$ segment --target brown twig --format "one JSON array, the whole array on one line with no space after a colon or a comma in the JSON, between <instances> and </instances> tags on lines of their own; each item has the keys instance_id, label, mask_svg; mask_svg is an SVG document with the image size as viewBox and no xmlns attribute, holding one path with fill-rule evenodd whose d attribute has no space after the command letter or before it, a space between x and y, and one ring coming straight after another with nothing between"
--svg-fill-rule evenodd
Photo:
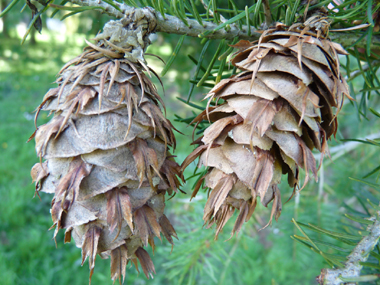
<instances>
[{"instance_id":1,"label":"brown twig","mask_svg":"<svg viewBox=\"0 0 380 285\"><path fill-rule=\"evenodd\" d=\"M214 17L214 12L212 10L208 9L208 7L204 1L205 0L200 0L203 5L205 9L209 14L212 17ZM222 15L219 15L220 19L221 22L223 23L227 21Z\"/></svg>"},{"instance_id":2,"label":"brown twig","mask_svg":"<svg viewBox=\"0 0 380 285\"><path fill-rule=\"evenodd\" d=\"M267 27L271 27L270 26L272 23L273 22L271 12L269 0L263 0L262 4L263 4L265 18L265 22Z\"/></svg>"}]
</instances>

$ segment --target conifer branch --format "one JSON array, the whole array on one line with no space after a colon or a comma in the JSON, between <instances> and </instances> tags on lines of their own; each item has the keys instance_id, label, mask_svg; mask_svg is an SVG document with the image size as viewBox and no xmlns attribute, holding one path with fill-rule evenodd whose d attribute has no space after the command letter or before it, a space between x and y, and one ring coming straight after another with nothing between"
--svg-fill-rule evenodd
<instances>
[{"instance_id":1,"label":"conifer branch","mask_svg":"<svg viewBox=\"0 0 380 285\"><path fill-rule=\"evenodd\" d=\"M377 211L375 215L372 216L367 220L375 222L368 226L366 230L370 233L362 239L353 250L350 255L349 255L344 268L336 269L322 269L321 274L316 278L319 284L329 285L348 284L356 284L353 279L352 283L347 280L359 277L363 266L359 263L364 262L368 259L370 253L379 241L380 235L380 211Z\"/></svg>"},{"instance_id":2,"label":"conifer branch","mask_svg":"<svg viewBox=\"0 0 380 285\"><path fill-rule=\"evenodd\" d=\"M197 20L187 19L188 27L183 21L177 17L167 14L163 17L160 12L150 9L154 12L157 19L157 25L156 32L160 32L191 36L192 37L199 37L200 34L208 34L204 37L212 39L223 39L230 40L236 38L253 41L259 39L261 35L256 28L251 27L251 32L249 37L248 34L247 26L242 26L242 30L235 24L231 24L227 30L225 28L215 31L218 26L218 24L204 21L203 26L199 24ZM101 0L68 0L72 3L81 6L90 6L99 7L100 11L116 18L121 18L126 14L130 13L136 8L114 1L113 6ZM358 40L361 36L361 34L353 32L331 32L329 35L331 39L345 47L355 44L359 48L366 48L366 38L364 37L360 42L356 43ZM376 49L380 44L380 36L372 35L371 48ZM205 33L212 31L212 33Z\"/></svg>"},{"instance_id":3,"label":"conifer branch","mask_svg":"<svg viewBox=\"0 0 380 285\"><path fill-rule=\"evenodd\" d=\"M217 24L210 22L203 22L203 26L199 24L196 20L188 20L189 27L185 25L182 20L174 16L167 15L165 20L160 14L156 13L157 19L157 27L156 31L161 32L198 37L206 32L215 30L218 26ZM251 36L248 36L247 31L247 26L243 26L241 31L236 24L232 24L228 31L225 29L221 29L209 34L205 36L206 38L217 39L222 39L231 40L237 37L241 39L249 40L253 41L259 39L261 35L254 27L251 27Z\"/></svg>"},{"instance_id":4,"label":"conifer branch","mask_svg":"<svg viewBox=\"0 0 380 285\"><path fill-rule=\"evenodd\" d=\"M119 7L119 10L115 8L111 5L107 3L100 0L69 0L69 2L81 6L90 6L99 7L99 10L104 13L108 14L108 15L119 19L123 17L124 14L129 13L127 12L134 8L133 7L123 4L116 2L114 2L115 6Z\"/></svg>"},{"instance_id":5,"label":"conifer branch","mask_svg":"<svg viewBox=\"0 0 380 285\"><path fill-rule=\"evenodd\" d=\"M206 32L212 31L218 27L218 24L210 22L204 22L203 26L199 24L197 20L187 19L188 26L180 19L177 17L165 14L165 19L158 11L154 11L157 19L157 25L156 32L162 32L196 37ZM98 9L104 13L117 18L122 18L124 14L131 13L136 8L116 2L113 3L119 8L119 10L107 3L100 0L69 0L69 2L82 6L89 6L102 7ZM252 41L260 38L261 34L257 32L256 28L251 27L251 36L248 36L247 30L247 26L243 26L242 31L233 23L228 30L224 29L221 29L207 35L206 38L217 39L224 39L231 40L238 36L241 39L250 40Z\"/></svg>"}]
</instances>

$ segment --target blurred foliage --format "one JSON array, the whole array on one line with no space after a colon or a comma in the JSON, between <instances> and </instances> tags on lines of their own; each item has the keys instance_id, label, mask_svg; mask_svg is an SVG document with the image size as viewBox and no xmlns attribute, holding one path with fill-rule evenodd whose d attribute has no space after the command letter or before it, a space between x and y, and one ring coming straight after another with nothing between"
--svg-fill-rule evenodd
<instances>
[{"instance_id":1,"label":"blurred foliage","mask_svg":"<svg viewBox=\"0 0 380 285\"><path fill-rule=\"evenodd\" d=\"M289 237L300 233L291 220L306 224L311 223L322 228L358 235L365 228L341 218L346 211L359 216L368 216L366 198L378 205L379 194L373 185L378 184L378 172L364 178L380 165L378 148L370 144L342 141L346 139L364 139L368 136L380 137L379 121L373 113L379 112L379 58L376 52L368 53L366 49L349 48L351 55L340 59L356 101L347 101L339 116L339 130L336 139L329 143L332 160L326 159L321 169L319 182L310 183L297 197L285 205L279 222L264 230L259 230L265 225L269 210L259 205L252 221L246 223L240 235L230 238L228 225L217 241L213 240L213 230L202 230L203 206L206 200L205 192L190 203L188 195L179 194L167 202L168 216L177 230L179 238L172 253L168 242L158 247L153 258L157 273L154 280L147 280L132 269L127 272L125 284L312 284L322 268L330 266L323 258ZM20 0L6 16L6 25L11 38L0 37L0 188L0 261L0 284L87 284L88 270L79 266L81 262L80 251L74 244L64 246L62 232L57 239L59 248L55 249L52 233L46 230L52 225L48 208L52 197L46 194L32 200L34 191L29 172L36 159L33 143L24 144L34 129L33 111L52 84L55 75L63 64L81 52L85 38L92 38L109 18L92 10L67 18L63 24L57 21L47 23L46 15L42 15L43 34L36 36L36 45L27 42L21 46L20 41L24 36L31 19L31 12L26 10L20 14L23 4ZM186 127L192 117L200 111L195 106L204 109L206 102L199 102L215 82L235 72L227 62L232 51L227 45L235 41L219 42L187 37L178 45L178 36L160 34L147 51L173 62L163 78L166 96L160 91L168 108L167 115L184 135L178 135L177 159L181 163L189 152L193 127ZM378 1L347 1L331 10L335 28L346 28L353 26L352 21L370 22L369 6L375 14L379 8ZM184 2L185 17L203 21L221 21L206 14L200 1L148 1L140 3L158 5L162 2L166 13L182 13L180 3ZM220 15L228 19L235 17L237 25L247 25L245 1L203 1L211 7L216 3L222 8ZM290 21L303 16L304 8L297 8L302 1L287 1L273 0L272 4L274 20ZM92 284L110 284L108 261L103 261L98 257ZM345 249L339 255L346 256L352 248L337 240L306 229L308 237ZM248 24L258 26L264 21L262 8L255 9L258 1L251 1ZM164 68L163 63L152 57L147 57L148 62L159 74ZM291 196L291 190L285 183L281 187L283 203ZM370 42L373 31L368 28L358 32ZM197 177L189 179L183 190L189 194ZM337 254L332 246L324 248L326 254ZM60 10L55 18L61 18L69 12ZM365 179L371 184L364 184L349 178ZM193 170L187 170L185 177L193 176ZM176 58L169 59L176 49ZM54 12L54 8L48 8L49 15ZM347 14L343 8L352 9ZM45 114L40 123L47 120ZM323 5L332 1L321 1ZM377 261L372 256L370 262ZM202 12L196 13L193 8ZM40 8L44 5L36 4Z\"/></svg>"},{"instance_id":2,"label":"blurred foliage","mask_svg":"<svg viewBox=\"0 0 380 285\"><path fill-rule=\"evenodd\" d=\"M344 281L349 281L353 282L358 281L375 281L376 284L380 284L379 276L380 264L380 252L379 239L373 241L370 246L369 244L364 247L356 248L359 244L364 242L367 236L378 231L375 227L379 218L380 208L379 204L380 190L379 177L380 165L378 165L361 178L349 177L353 181L360 182L362 187L353 195L357 205L353 207L347 203L343 204L346 214L341 218L338 226L332 231L328 229L319 227L312 223L305 224L293 221L303 236L295 235L291 238L320 255L321 255L330 266L337 269L344 268L349 255L355 256L355 252L361 256L369 256L368 260L359 262L363 267L360 272L360 276L354 277L348 279L340 278ZM367 138L365 139L349 139L341 140L359 144L366 144L373 147L376 153L380 144L380 138ZM377 122L380 118L380 114L371 107L370 112L376 116ZM313 236L305 232L314 232ZM367 252L363 252L363 248L366 248ZM368 180L369 176L373 179ZM319 239L322 235L323 240Z\"/></svg>"}]
</instances>

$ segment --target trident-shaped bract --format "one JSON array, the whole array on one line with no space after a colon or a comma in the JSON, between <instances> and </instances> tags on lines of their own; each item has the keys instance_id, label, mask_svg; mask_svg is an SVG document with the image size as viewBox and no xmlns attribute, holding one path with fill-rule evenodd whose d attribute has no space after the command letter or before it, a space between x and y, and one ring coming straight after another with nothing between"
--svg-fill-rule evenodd
<instances>
[{"instance_id":1,"label":"trident-shaped bract","mask_svg":"<svg viewBox=\"0 0 380 285\"><path fill-rule=\"evenodd\" d=\"M258 42L241 41L233 47L240 49L232 60L233 65L239 68L241 72L217 84L206 97L210 100L216 99L217 105L208 107L193 120L197 124L205 120L213 122L205 131L203 136L194 142L200 145L183 161L182 170L199 156L199 167L203 165L208 167L208 172L197 183L193 193L194 198L203 183L211 190L204 211L204 220L207 228L216 223L216 237L236 209L240 211L231 234L239 232L243 223L249 219L255 209L258 196L264 207L273 201L269 224L273 217L277 220L280 215L282 206L279 185L282 174L287 174L289 185L293 190L293 194L298 186L301 190L310 178L310 172L317 180L317 165L311 150L315 148L323 154L327 153L327 139L337 131L337 120L332 107L340 110L344 96L349 96L347 86L339 70L338 54L346 54L341 46L328 40L326 33L329 25L323 18L313 17L305 23L286 28L281 24L264 32ZM302 185L299 179L299 168L304 169L306 175Z\"/></svg>"},{"instance_id":2,"label":"trident-shaped bract","mask_svg":"<svg viewBox=\"0 0 380 285\"><path fill-rule=\"evenodd\" d=\"M70 241L73 236L77 246L82 248L82 264L88 258L91 276L95 265L95 259L98 253L103 258L111 257L111 280L124 280L126 266L130 260L137 266L138 258L146 276L152 276L155 270L148 253L144 249L149 243L154 250L154 237L161 239L161 233L173 244L172 236L176 237L176 232L164 213L165 201L164 194L176 192L182 178L179 165L175 163L168 150L169 146L176 147L172 124L163 116L159 104L164 105L155 87L143 71L150 72L140 57L141 53L134 53L134 47L117 46L119 37L122 32L108 27L111 35L107 36L107 26L105 34L98 36L96 44L89 44L82 54L64 66L57 81L59 86L48 91L42 103L37 109L37 115L42 110L50 111L54 115L50 122L38 128L33 136L36 140L36 152L42 160L32 168L32 176L36 183L36 190L54 194L51 210L55 237L60 229L65 229L65 242ZM134 26L139 21L148 25L146 20L138 18L136 22L130 21ZM122 26L118 24L120 29L125 29L125 22Z\"/></svg>"}]
</instances>

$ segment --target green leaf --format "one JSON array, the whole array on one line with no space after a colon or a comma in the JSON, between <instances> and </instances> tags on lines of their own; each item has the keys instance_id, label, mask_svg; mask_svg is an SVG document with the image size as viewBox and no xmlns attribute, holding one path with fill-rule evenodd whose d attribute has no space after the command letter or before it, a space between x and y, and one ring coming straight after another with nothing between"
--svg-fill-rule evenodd
<instances>
[{"instance_id":1,"label":"green leaf","mask_svg":"<svg viewBox=\"0 0 380 285\"><path fill-rule=\"evenodd\" d=\"M233 50L234 48L230 46L218 59L218 60L222 60L226 58ZM232 45L236 44L239 40L239 38L237 37L235 38L234 39L231 44Z\"/></svg>"},{"instance_id":2,"label":"green leaf","mask_svg":"<svg viewBox=\"0 0 380 285\"><path fill-rule=\"evenodd\" d=\"M310 249L316 253L320 254L331 267L340 267L340 263L335 261L336 260L331 260L326 256L322 254L324 253L319 252L313 248Z\"/></svg>"},{"instance_id":3,"label":"green leaf","mask_svg":"<svg viewBox=\"0 0 380 285\"><path fill-rule=\"evenodd\" d=\"M371 56L371 46L372 40L373 26L369 26L368 29L367 36L366 53L369 56Z\"/></svg>"},{"instance_id":4,"label":"green leaf","mask_svg":"<svg viewBox=\"0 0 380 285\"><path fill-rule=\"evenodd\" d=\"M203 111L205 108L201 106L195 104L191 102L185 100L180 97L175 97L182 102L183 102L188 105L192 107L200 110Z\"/></svg>"},{"instance_id":5,"label":"green leaf","mask_svg":"<svg viewBox=\"0 0 380 285\"><path fill-rule=\"evenodd\" d=\"M121 12L123 11L119 8L120 7L116 5L114 1L110 0L101 0L103 1L110 5L114 8L120 12Z\"/></svg>"},{"instance_id":6,"label":"green leaf","mask_svg":"<svg viewBox=\"0 0 380 285\"><path fill-rule=\"evenodd\" d=\"M367 35L367 31L366 33L364 33L359 37L357 41L356 41L352 44L350 46L346 47L346 50L350 51L349 50L349 49L357 45L357 44L363 40L363 38Z\"/></svg>"},{"instance_id":7,"label":"green leaf","mask_svg":"<svg viewBox=\"0 0 380 285\"><path fill-rule=\"evenodd\" d=\"M213 12L214 18L216 23L220 23L220 16L217 10L218 8L217 1L215 0L210 1L212 2Z\"/></svg>"},{"instance_id":8,"label":"green leaf","mask_svg":"<svg viewBox=\"0 0 380 285\"><path fill-rule=\"evenodd\" d=\"M372 8L372 0L368 0L367 9L367 13L368 23L371 24L372 28L374 25L373 17Z\"/></svg>"},{"instance_id":9,"label":"green leaf","mask_svg":"<svg viewBox=\"0 0 380 285\"><path fill-rule=\"evenodd\" d=\"M158 1L158 8L163 18L166 19L164 7L163 2L163 0L159 0L161 1Z\"/></svg>"},{"instance_id":10,"label":"green leaf","mask_svg":"<svg viewBox=\"0 0 380 285\"><path fill-rule=\"evenodd\" d=\"M210 0L207 6L206 13L207 17L207 21L209 21L210 20L209 15L210 17L209 9L210 11L211 3L212 3Z\"/></svg>"},{"instance_id":11,"label":"green leaf","mask_svg":"<svg viewBox=\"0 0 380 285\"><path fill-rule=\"evenodd\" d=\"M167 72L174 61L181 47L186 36L187 35L182 35L178 41L177 44L165 66L161 73L161 76L164 76Z\"/></svg>"},{"instance_id":12,"label":"green leaf","mask_svg":"<svg viewBox=\"0 0 380 285\"><path fill-rule=\"evenodd\" d=\"M220 64L218 72L216 77L215 84L217 84L221 81L222 77L222 76L226 62L226 59L222 59L221 64Z\"/></svg>"},{"instance_id":13,"label":"green leaf","mask_svg":"<svg viewBox=\"0 0 380 285\"><path fill-rule=\"evenodd\" d=\"M331 260L335 260L338 264L343 265L342 263L344 263L347 259L347 257L346 256L342 256L333 254L323 253L325 256Z\"/></svg>"},{"instance_id":14,"label":"green leaf","mask_svg":"<svg viewBox=\"0 0 380 285\"><path fill-rule=\"evenodd\" d=\"M148 5L152 7L157 11L159 11L159 6L158 6L160 1L150 1L150 5Z\"/></svg>"},{"instance_id":15,"label":"green leaf","mask_svg":"<svg viewBox=\"0 0 380 285\"><path fill-rule=\"evenodd\" d=\"M321 252L320 254L327 262L328 260L331 265L331 263L335 266L333 267L337 267L339 268L343 267L343 265L341 259L342 258L337 258L336 256L329 254L328 254Z\"/></svg>"},{"instance_id":16,"label":"green leaf","mask_svg":"<svg viewBox=\"0 0 380 285\"><path fill-rule=\"evenodd\" d=\"M225 39L223 39L220 43L209 65L205 73L201 79L197 84L197 87L199 87L203 85L203 84L207 79L215 62L217 59L220 52L224 46L225 42Z\"/></svg>"},{"instance_id":17,"label":"green leaf","mask_svg":"<svg viewBox=\"0 0 380 285\"><path fill-rule=\"evenodd\" d=\"M365 236L367 236L371 233L369 231L361 230L357 232L359 233L359 234L364 237Z\"/></svg>"},{"instance_id":18,"label":"green leaf","mask_svg":"<svg viewBox=\"0 0 380 285\"><path fill-rule=\"evenodd\" d=\"M335 236L336 237L350 240L354 240L358 241L362 238L360 236L352 235L344 233L335 232L324 229L315 225L309 223L309 226L313 228L318 232L327 234L331 236Z\"/></svg>"},{"instance_id":19,"label":"green leaf","mask_svg":"<svg viewBox=\"0 0 380 285\"><path fill-rule=\"evenodd\" d=\"M368 209L368 208L362 199L357 195L355 195L355 196L362 207L365 211L368 216L371 216L371 214Z\"/></svg>"},{"instance_id":20,"label":"green leaf","mask_svg":"<svg viewBox=\"0 0 380 285\"><path fill-rule=\"evenodd\" d=\"M380 118L380 113L375 110L371 107L369 108L370 112L371 112L376 116Z\"/></svg>"},{"instance_id":21,"label":"green leaf","mask_svg":"<svg viewBox=\"0 0 380 285\"><path fill-rule=\"evenodd\" d=\"M217 278L216 280L214 271L215 265L212 264L208 258L204 258L204 262L207 266L206 267L206 272L215 283L217 283ZM200 263L196 263L199 265L200 265ZM192 283L187 283L190 284L194 284Z\"/></svg>"},{"instance_id":22,"label":"green leaf","mask_svg":"<svg viewBox=\"0 0 380 285\"><path fill-rule=\"evenodd\" d=\"M134 7L138 7L138 6L134 0L123 0L126 4ZM159 1L162 2L161 0Z\"/></svg>"},{"instance_id":23,"label":"green leaf","mask_svg":"<svg viewBox=\"0 0 380 285\"><path fill-rule=\"evenodd\" d=\"M351 220L359 223L369 225L371 225L375 222L366 219L355 216L349 215L350 214L345 214L346 217Z\"/></svg>"},{"instance_id":24,"label":"green leaf","mask_svg":"<svg viewBox=\"0 0 380 285\"><path fill-rule=\"evenodd\" d=\"M380 81L377 75L375 70L373 69L377 69L376 66L377 65L373 66L373 62L370 57L367 53L363 54L365 55L366 60L369 70L369 76L372 75L372 77L376 82L379 87L380 85ZM379 91L375 90L374 91L379 95L380 97L380 95ZM376 85L374 84L373 84L374 86Z\"/></svg>"},{"instance_id":25,"label":"green leaf","mask_svg":"<svg viewBox=\"0 0 380 285\"><path fill-rule=\"evenodd\" d=\"M187 22L186 18L187 18L185 9L184 5L184 1L180 0L179 2L178 0L179 8L180 15L182 15L184 20L183 21L185 24L185 26ZM188 27L188 24L187 25Z\"/></svg>"},{"instance_id":26,"label":"green leaf","mask_svg":"<svg viewBox=\"0 0 380 285\"><path fill-rule=\"evenodd\" d=\"M184 11L180 8L179 10L177 6L177 2L176 0L172 0L171 3L171 8L172 8L175 15L182 20L182 21L186 26L190 26L189 25L186 19L186 15Z\"/></svg>"},{"instance_id":27,"label":"green leaf","mask_svg":"<svg viewBox=\"0 0 380 285\"><path fill-rule=\"evenodd\" d=\"M206 173L208 172L208 168L207 168L203 171L199 172L199 175L195 182L193 183L192 188L193 189L194 189L196 185L199 181L199 180L203 178ZM202 186L200 187L205 189L204 190L208 191L206 190L210 188L205 187L207 188L204 188L204 181L203 181L201 185ZM194 170L197 171L197 169Z\"/></svg>"},{"instance_id":28,"label":"green leaf","mask_svg":"<svg viewBox=\"0 0 380 285\"><path fill-rule=\"evenodd\" d=\"M317 244L323 245L336 250L344 252L351 252L351 249L348 249L337 246L327 242L315 239L313 239L313 242ZM307 241L307 238L301 236L295 235L294 236L294 237L300 240Z\"/></svg>"},{"instance_id":29,"label":"green leaf","mask_svg":"<svg viewBox=\"0 0 380 285\"><path fill-rule=\"evenodd\" d=\"M100 6L82 6L84 7L78 6L74 7L66 6L62 6L53 4L49 4L48 6L55 9L67 11L80 12L88 10L99 9L105 10L106 9Z\"/></svg>"},{"instance_id":30,"label":"green leaf","mask_svg":"<svg viewBox=\"0 0 380 285\"><path fill-rule=\"evenodd\" d=\"M50 16L52 18L58 13L60 9L55 9ZM69 1L67 0L62 0L59 5L62 6L63 6Z\"/></svg>"},{"instance_id":31,"label":"green leaf","mask_svg":"<svg viewBox=\"0 0 380 285\"><path fill-rule=\"evenodd\" d=\"M290 21L291 13L291 9L289 5L286 10L285 19L285 23L288 27L289 26L293 23L291 22Z\"/></svg>"},{"instance_id":32,"label":"green leaf","mask_svg":"<svg viewBox=\"0 0 380 285\"><path fill-rule=\"evenodd\" d=\"M61 10L65 10L72 11L72 12L66 14L59 19L62 21L69 17L82 12L90 10L96 10L98 9L105 10L105 8L100 6L92 6L74 7L70 7L60 6L63 7L67 8L69 9L65 9L57 8L53 13L59 12L57 11ZM55 14L53 15L52 13L53 17ZM59 5L54 5L57 6ZM50 6L53 7L55 6ZM67 0L66 2L68 2Z\"/></svg>"},{"instance_id":33,"label":"green leaf","mask_svg":"<svg viewBox=\"0 0 380 285\"><path fill-rule=\"evenodd\" d=\"M371 202L370 199L367 199L367 201L371 206L373 208L377 211L380 211L380 206L377 205Z\"/></svg>"},{"instance_id":34,"label":"green leaf","mask_svg":"<svg viewBox=\"0 0 380 285\"><path fill-rule=\"evenodd\" d=\"M326 230L311 224L306 224L299 222L298 223L299 225L305 228L307 228L318 233L321 233L331 237L335 239L350 245L356 245L356 243L352 241L357 241L361 240L362 237L361 236L357 236L344 233L340 233Z\"/></svg>"},{"instance_id":35,"label":"green leaf","mask_svg":"<svg viewBox=\"0 0 380 285\"><path fill-rule=\"evenodd\" d=\"M377 253L373 251L372 252L371 250L370 255L374 257L378 260L380 261L380 254Z\"/></svg>"},{"instance_id":36,"label":"green leaf","mask_svg":"<svg viewBox=\"0 0 380 285\"><path fill-rule=\"evenodd\" d=\"M380 266L379 264L375 264L370 262L359 262L360 264L367 267L374 268L380 270Z\"/></svg>"},{"instance_id":37,"label":"green leaf","mask_svg":"<svg viewBox=\"0 0 380 285\"><path fill-rule=\"evenodd\" d=\"M368 140L367 138L367 140L355 139L341 139L341 141L350 141L359 142L365 144L373 145L376 146L380 146L380 144L379 144L376 142L372 140Z\"/></svg>"},{"instance_id":38,"label":"green leaf","mask_svg":"<svg viewBox=\"0 0 380 285\"><path fill-rule=\"evenodd\" d=\"M292 239L301 244L305 246L310 249L313 249L313 246L308 243L305 241L301 239L298 238L300 237L295 235L290 237L292 238ZM319 253L318 250L317 251L314 247L315 250L315 252ZM303 238L306 240L307 240L307 238Z\"/></svg>"},{"instance_id":39,"label":"green leaf","mask_svg":"<svg viewBox=\"0 0 380 285\"><path fill-rule=\"evenodd\" d=\"M259 17L260 9L262 4L262 0L258 0L255 6L253 18L254 18L254 22L256 26L259 26L260 24Z\"/></svg>"},{"instance_id":40,"label":"green leaf","mask_svg":"<svg viewBox=\"0 0 380 285\"><path fill-rule=\"evenodd\" d=\"M199 59L197 62L190 54L189 56L193 61L197 65L196 68L193 79L195 81L197 76L198 76L199 72L202 69L205 73L206 71L206 70L202 65L205 55L210 43L211 43L211 40L207 40L207 41L204 46L199 57ZM187 100L187 102L189 102L193 91L197 83L198 82L194 82L194 83L191 84L188 95Z\"/></svg>"},{"instance_id":41,"label":"green leaf","mask_svg":"<svg viewBox=\"0 0 380 285\"><path fill-rule=\"evenodd\" d=\"M13 0L0 14L0 18L4 16L6 14L17 4L19 0Z\"/></svg>"},{"instance_id":42,"label":"green leaf","mask_svg":"<svg viewBox=\"0 0 380 285\"><path fill-rule=\"evenodd\" d=\"M202 58L201 59L202 54L201 52L201 55L199 59L200 60L195 59L192 55L189 54L188 56L191 61L196 64L198 70L198 64L199 66L199 70L203 70L201 71L206 72L206 68L202 65L202 62L204 58L204 53ZM195 77L194 80L196 79Z\"/></svg>"},{"instance_id":43,"label":"green leaf","mask_svg":"<svg viewBox=\"0 0 380 285\"><path fill-rule=\"evenodd\" d=\"M377 167L365 175L364 174L363 178L367 178L372 175L379 171L380 170L380 166Z\"/></svg>"},{"instance_id":44,"label":"green leaf","mask_svg":"<svg viewBox=\"0 0 380 285\"><path fill-rule=\"evenodd\" d=\"M24 4L21 9L20 12L21 13L25 12L24 11L27 6L27 4Z\"/></svg>"},{"instance_id":45,"label":"green leaf","mask_svg":"<svg viewBox=\"0 0 380 285\"><path fill-rule=\"evenodd\" d=\"M250 24L249 13L248 6L245 6L246 21L247 25L247 35L250 36L251 36L251 28Z\"/></svg>"},{"instance_id":46,"label":"green leaf","mask_svg":"<svg viewBox=\"0 0 380 285\"><path fill-rule=\"evenodd\" d=\"M376 146L380 147L380 143L374 140L368 139L367 140L368 142L373 145Z\"/></svg>"},{"instance_id":47,"label":"green leaf","mask_svg":"<svg viewBox=\"0 0 380 285\"><path fill-rule=\"evenodd\" d=\"M199 24L203 26L203 22L201 16L200 18L200 14L199 14L194 2L194 0L190 0L190 2L192 9L192 13L194 17L195 17Z\"/></svg>"},{"instance_id":48,"label":"green leaf","mask_svg":"<svg viewBox=\"0 0 380 285\"><path fill-rule=\"evenodd\" d=\"M213 30L205 32L205 33L199 35L199 37L205 37L210 34L221 29L226 27L226 26L231 24L245 17L246 17L246 12L244 11L232 18L225 22L221 24ZM251 13L254 9L256 5L252 5L248 10L249 13Z\"/></svg>"},{"instance_id":49,"label":"green leaf","mask_svg":"<svg viewBox=\"0 0 380 285\"><path fill-rule=\"evenodd\" d=\"M349 177L350 180L351 178L351 180L363 183L373 188L380 189L380 185L368 182L368 181L363 180L355 178Z\"/></svg>"},{"instance_id":50,"label":"green leaf","mask_svg":"<svg viewBox=\"0 0 380 285\"><path fill-rule=\"evenodd\" d=\"M290 17L290 22L293 23L295 18L295 15L300 4L300 0L296 0L292 9L292 11Z\"/></svg>"},{"instance_id":51,"label":"green leaf","mask_svg":"<svg viewBox=\"0 0 380 285\"><path fill-rule=\"evenodd\" d=\"M360 70L363 74L363 79L364 79L367 86L371 88L373 88L373 87L368 80L367 76L365 76L365 72L363 70L360 59L360 56L357 48L355 47L354 49L356 60L357 58L358 66ZM364 96L361 98L365 98ZM368 31L367 32L368 34Z\"/></svg>"},{"instance_id":52,"label":"green leaf","mask_svg":"<svg viewBox=\"0 0 380 285\"><path fill-rule=\"evenodd\" d=\"M353 8L351 8L347 14L346 10L344 13L340 13L343 15L339 16L334 16L334 20L346 20L352 17L355 17L355 15L361 13L362 9L365 7L366 1L364 1L361 5L357 5ZM347 2L349 2L348 0ZM347 4L346 2L345 4Z\"/></svg>"},{"instance_id":53,"label":"green leaf","mask_svg":"<svg viewBox=\"0 0 380 285\"><path fill-rule=\"evenodd\" d=\"M230 12L232 16L233 15L235 16L239 14L239 11L236 5L233 0L229 0L228 2L230 7L231 6L233 9L232 11L234 12ZM242 30L242 25L241 20L238 20L237 23L239 27L240 30Z\"/></svg>"},{"instance_id":54,"label":"green leaf","mask_svg":"<svg viewBox=\"0 0 380 285\"><path fill-rule=\"evenodd\" d=\"M296 222L294 218L292 218L292 221L301 232L313 246L315 248L319 251L320 251L320 250L307 235L301 228L299 225L300 224Z\"/></svg>"},{"instance_id":55,"label":"green leaf","mask_svg":"<svg viewBox=\"0 0 380 285\"><path fill-rule=\"evenodd\" d=\"M67 18L76 14L83 12L83 10L79 10L81 11L75 11L68 13L64 15L60 18L60 21L62 21Z\"/></svg>"},{"instance_id":56,"label":"green leaf","mask_svg":"<svg viewBox=\"0 0 380 285\"><path fill-rule=\"evenodd\" d=\"M350 82L348 83L350 90L350 94L352 94L354 99L354 101L352 103L354 106L357 112L357 116L359 121L361 121L361 116L360 118L361 110L360 112L359 107L357 103L356 92L354 90L352 82Z\"/></svg>"},{"instance_id":57,"label":"green leaf","mask_svg":"<svg viewBox=\"0 0 380 285\"><path fill-rule=\"evenodd\" d=\"M363 276L351 277L345 277L339 276L339 279L345 282L365 282L374 281L378 279L379 277L376 275L361 275Z\"/></svg>"},{"instance_id":58,"label":"green leaf","mask_svg":"<svg viewBox=\"0 0 380 285\"><path fill-rule=\"evenodd\" d=\"M192 178L200 176L202 173L200 172L198 172L188 177L186 177L186 180L192 179Z\"/></svg>"},{"instance_id":59,"label":"green leaf","mask_svg":"<svg viewBox=\"0 0 380 285\"><path fill-rule=\"evenodd\" d=\"M215 86L213 83L208 83L204 82L202 85L203 87L207 87L212 88ZM197 85L199 82L198 80L189 80L190 83Z\"/></svg>"}]
</instances>

